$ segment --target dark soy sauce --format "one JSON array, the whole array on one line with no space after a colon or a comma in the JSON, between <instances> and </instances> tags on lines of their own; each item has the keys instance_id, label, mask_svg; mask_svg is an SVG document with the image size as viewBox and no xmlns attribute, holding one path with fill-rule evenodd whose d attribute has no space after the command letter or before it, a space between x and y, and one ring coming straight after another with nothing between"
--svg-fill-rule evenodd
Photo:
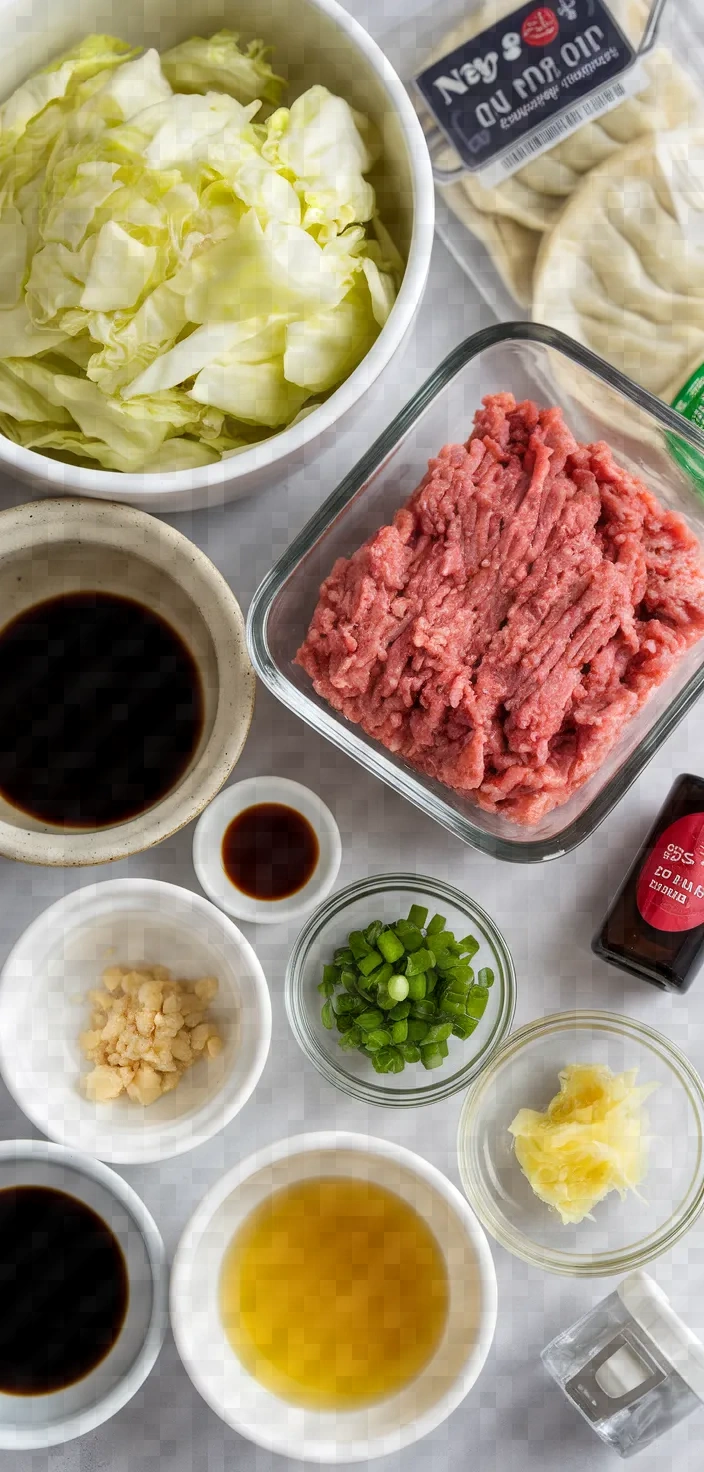
<instances>
[{"instance_id":1,"label":"dark soy sauce","mask_svg":"<svg viewBox=\"0 0 704 1472\"><path fill-rule=\"evenodd\" d=\"M102 592L79 592L53 598L29 608L0 631L0 792L11 804L43 822L66 827L99 828L127 820L149 808L173 788L184 773L198 745L203 725L203 693L195 660L179 635L162 617L132 599Z\"/></svg>"},{"instance_id":2,"label":"dark soy sauce","mask_svg":"<svg viewBox=\"0 0 704 1472\"><path fill-rule=\"evenodd\" d=\"M222 862L228 877L241 892L254 899L270 901L286 898L298 892L311 878L319 859L318 839L311 825L303 815L284 804L262 803L246 809L235 817L226 830L222 845Z\"/></svg>"},{"instance_id":3,"label":"dark soy sauce","mask_svg":"<svg viewBox=\"0 0 704 1472\"><path fill-rule=\"evenodd\" d=\"M78 1382L99 1365L116 1342L125 1319L129 1298L128 1276L123 1253L111 1229L90 1207L63 1191L46 1187L22 1186L0 1189L0 1392L21 1396L42 1395L62 1390Z\"/></svg>"}]
</instances>

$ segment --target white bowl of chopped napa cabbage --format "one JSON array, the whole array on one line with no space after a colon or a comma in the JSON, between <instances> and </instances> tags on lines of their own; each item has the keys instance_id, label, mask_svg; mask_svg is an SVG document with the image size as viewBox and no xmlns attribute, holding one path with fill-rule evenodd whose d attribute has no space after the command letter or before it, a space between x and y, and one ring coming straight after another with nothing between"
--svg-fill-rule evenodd
<instances>
[{"instance_id":1,"label":"white bowl of chopped napa cabbage","mask_svg":"<svg viewBox=\"0 0 704 1472\"><path fill-rule=\"evenodd\" d=\"M0 465L40 488L120 500L158 511L217 504L271 483L370 387L406 335L424 290L432 242L433 192L428 155L410 99L380 49L334 0L223 1L222 10L165 8L158 0L128 0L113 12L119 35L102 36L106 13L97 0L52 5L39 29L31 0L11 0L3 9L6 43L0 63L0 374Z\"/></svg>"}]
</instances>

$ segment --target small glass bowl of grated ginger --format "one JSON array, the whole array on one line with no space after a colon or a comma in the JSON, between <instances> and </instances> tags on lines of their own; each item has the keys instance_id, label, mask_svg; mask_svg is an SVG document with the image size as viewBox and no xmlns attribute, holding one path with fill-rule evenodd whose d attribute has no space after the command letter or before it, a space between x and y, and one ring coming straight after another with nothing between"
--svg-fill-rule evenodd
<instances>
[{"instance_id":1,"label":"small glass bowl of grated ginger","mask_svg":"<svg viewBox=\"0 0 704 1472\"><path fill-rule=\"evenodd\" d=\"M194 981L173 978L169 969L161 965L110 965L102 973L102 986L87 993L91 1008L90 1027L80 1034L79 1043L85 1058L95 1066L80 1082L86 1099L97 1104L112 1101L125 1092L131 1101L146 1107L177 1087L184 1074L196 1063L217 1057L224 1046L217 1028L206 1014L218 991L218 980L210 975Z\"/></svg>"}]
</instances>

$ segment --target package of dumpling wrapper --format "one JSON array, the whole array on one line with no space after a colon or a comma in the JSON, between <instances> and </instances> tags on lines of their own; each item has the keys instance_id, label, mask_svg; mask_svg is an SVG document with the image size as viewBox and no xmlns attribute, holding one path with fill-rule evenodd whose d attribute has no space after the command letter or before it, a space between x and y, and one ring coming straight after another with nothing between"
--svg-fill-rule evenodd
<instances>
[{"instance_id":1,"label":"package of dumpling wrapper","mask_svg":"<svg viewBox=\"0 0 704 1472\"><path fill-rule=\"evenodd\" d=\"M435 0L423 19L411 17L382 42L408 84L428 139L436 181L437 228L443 240L501 319L529 318L563 330L704 427L704 0L552 0L546 5L514 0Z\"/></svg>"}]
</instances>

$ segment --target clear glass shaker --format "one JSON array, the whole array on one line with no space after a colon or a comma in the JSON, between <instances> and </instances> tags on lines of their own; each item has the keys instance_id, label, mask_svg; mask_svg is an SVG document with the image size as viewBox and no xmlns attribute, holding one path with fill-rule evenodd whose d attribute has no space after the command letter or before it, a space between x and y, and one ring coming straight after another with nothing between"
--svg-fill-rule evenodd
<instances>
[{"instance_id":1,"label":"clear glass shaker","mask_svg":"<svg viewBox=\"0 0 704 1472\"><path fill-rule=\"evenodd\" d=\"M634 1456L698 1408L704 1400L704 1346L673 1310L667 1297L651 1277L642 1270L630 1274L615 1291L557 1337L544 1350L541 1357L548 1372L602 1440L624 1458Z\"/></svg>"}]
</instances>

